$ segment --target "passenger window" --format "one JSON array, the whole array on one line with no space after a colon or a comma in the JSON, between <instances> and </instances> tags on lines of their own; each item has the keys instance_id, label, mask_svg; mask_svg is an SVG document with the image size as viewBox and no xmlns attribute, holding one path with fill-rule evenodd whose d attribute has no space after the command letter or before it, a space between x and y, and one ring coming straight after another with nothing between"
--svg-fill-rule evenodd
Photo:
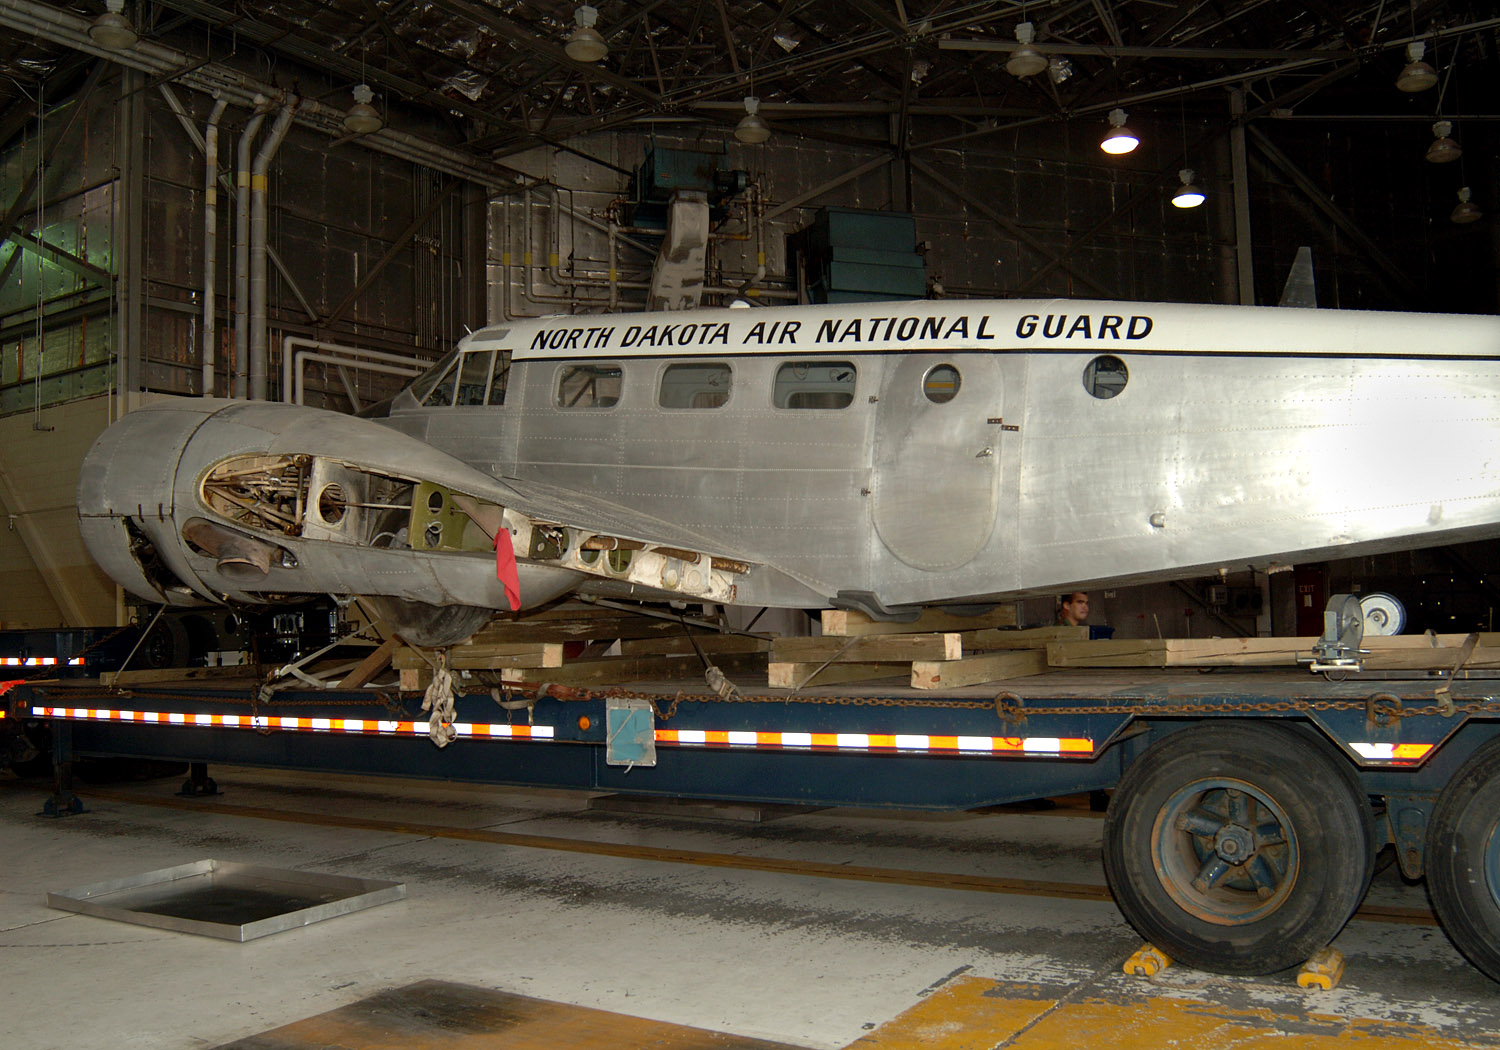
<instances>
[{"instance_id":1,"label":"passenger window","mask_svg":"<svg viewBox=\"0 0 1500 1050\"><path fill-rule=\"evenodd\" d=\"M498 354L493 372L493 377L490 383L487 403L492 406L504 404L509 371L511 362L511 352L507 350L501 350Z\"/></svg>"},{"instance_id":2,"label":"passenger window","mask_svg":"<svg viewBox=\"0 0 1500 1050\"><path fill-rule=\"evenodd\" d=\"M432 387L429 393L423 398L422 405L429 407L440 407L452 405L457 371L456 363L452 363Z\"/></svg>"},{"instance_id":3,"label":"passenger window","mask_svg":"<svg viewBox=\"0 0 1500 1050\"><path fill-rule=\"evenodd\" d=\"M602 408L614 406L619 401L623 376L618 364L589 364L565 365L559 370L555 404L562 408Z\"/></svg>"},{"instance_id":4,"label":"passenger window","mask_svg":"<svg viewBox=\"0 0 1500 1050\"><path fill-rule=\"evenodd\" d=\"M1086 366L1083 375L1083 385L1090 395L1099 399L1111 399L1123 391L1128 381L1128 371L1124 361L1112 355L1104 355L1095 358Z\"/></svg>"},{"instance_id":5,"label":"passenger window","mask_svg":"<svg viewBox=\"0 0 1500 1050\"><path fill-rule=\"evenodd\" d=\"M455 404L462 406L484 406L489 383L494 354L491 350L465 352L462 356Z\"/></svg>"},{"instance_id":6,"label":"passenger window","mask_svg":"<svg viewBox=\"0 0 1500 1050\"><path fill-rule=\"evenodd\" d=\"M658 404L664 408L699 409L712 409L721 407L729 401L732 375L730 367L723 363L690 363L669 365L662 373L658 397Z\"/></svg>"},{"instance_id":7,"label":"passenger window","mask_svg":"<svg viewBox=\"0 0 1500 1050\"><path fill-rule=\"evenodd\" d=\"M940 364L929 370L923 380L923 393L930 402L940 404L949 402L955 398L961 386L961 376L957 369L950 364Z\"/></svg>"},{"instance_id":8,"label":"passenger window","mask_svg":"<svg viewBox=\"0 0 1500 1050\"><path fill-rule=\"evenodd\" d=\"M772 402L777 408L800 409L843 409L853 402L857 369L849 361L796 361L782 365L777 371Z\"/></svg>"}]
</instances>

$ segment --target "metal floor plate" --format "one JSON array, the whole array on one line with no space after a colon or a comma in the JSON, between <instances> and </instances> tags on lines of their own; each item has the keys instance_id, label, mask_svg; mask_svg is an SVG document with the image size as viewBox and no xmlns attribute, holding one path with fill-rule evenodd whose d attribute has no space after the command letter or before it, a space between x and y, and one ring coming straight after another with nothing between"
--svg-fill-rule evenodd
<instances>
[{"instance_id":1,"label":"metal floor plate","mask_svg":"<svg viewBox=\"0 0 1500 1050\"><path fill-rule=\"evenodd\" d=\"M405 884L213 860L201 861L47 894L48 907L147 926L243 942L404 898Z\"/></svg>"}]
</instances>

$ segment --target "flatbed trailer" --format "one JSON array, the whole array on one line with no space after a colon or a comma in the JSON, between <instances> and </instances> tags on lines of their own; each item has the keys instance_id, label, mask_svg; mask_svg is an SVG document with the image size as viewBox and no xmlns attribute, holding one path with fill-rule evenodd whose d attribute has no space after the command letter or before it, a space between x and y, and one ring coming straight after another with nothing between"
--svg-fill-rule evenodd
<instances>
[{"instance_id":1,"label":"flatbed trailer","mask_svg":"<svg viewBox=\"0 0 1500 1050\"><path fill-rule=\"evenodd\" d=\"M434 722L419 695L378 688L264 692L253 679L110 690L91 680L30 681L12 686L0 700L9 719L50 726L60 778L76 757L121 756L188 761L197 773L186 789L209 790L208 762L755 802L958 810L1075 792L1112 790L1104 837L1104 873L1125 916L1146 939L1173 958L1220 973L1263 973L1301 964L1333 939L1365 895L1379 850L1390 844L1406 876L1426 877L1437 913L1454 942L1483 972L1500 981L1500 681L1447 676L1397 680L1357 677L1338 682L1291 670L1131 670L1071 670L937 694L897 684L784 690L744 686L718 693L683 693L680 681L591 689L545 685L456 696L451 716ZM58 811L78 808L59 781Z\"/></svg>"}]
</instances>

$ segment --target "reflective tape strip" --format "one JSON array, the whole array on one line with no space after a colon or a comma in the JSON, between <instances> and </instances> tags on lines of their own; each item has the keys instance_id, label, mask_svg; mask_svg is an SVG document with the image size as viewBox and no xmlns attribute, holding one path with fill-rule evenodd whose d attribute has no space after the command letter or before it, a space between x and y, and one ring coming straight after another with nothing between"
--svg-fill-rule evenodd
<instances>
[{"instance_id":1,"label":"reflective tape strip","mask_svg":"<svg viewBox=\"0 0 1500 1050\"><path fill-rule=\"evenodd\" d=\"M0 666L21 666L32 667L55 666L60 662L54 657L30 657L26 658L14 657L2 657L0 661ZM82 658L78 658L67 662L71 664L82 664Z\"/></svg>"},{"instance_id":2,"label":"reflective tape strip","mask_svg":"<svg viewBox=\"0 0 1500 1050\"><path fill-rule=\"evenodd\" d=\"M1399 763L1418 763L1434 749L1434 744L1408 743L1398 744L1388 743L1350 742L1349 747L1366 760Z\"/></svg>"},{"instance_id":3,"label":"reflective tape strip","mask_svg":"<svg viewBox=\"0 0 1500 1050\"><path fill-rule=\"evenodd\" d=\"M429 722L342 718L166 712L33 706L30 711L35 716L87 721L181 725L202 727L288 730L292 731L421 736L428 735ZM459 735L477 738L530 740L554 740L554 730L551 726L474 723L455 723L453 727Z\"/></svg>"},{"instance_id":4,"label":"reflective tape strip","mask_svg":"<svg viewBox=\"0 0 1500 1050\"><path fill-rule=\"evenodd\" d=\"M824 750L865 753L900 752L1054 756L1065 755L1087 757L1094 753L1092 739L1044 737L1016 738L981 736L941 736L937 735L690 730L656 729L655 742L665 745L798 750Z\"/></svg>"}]
</instances>

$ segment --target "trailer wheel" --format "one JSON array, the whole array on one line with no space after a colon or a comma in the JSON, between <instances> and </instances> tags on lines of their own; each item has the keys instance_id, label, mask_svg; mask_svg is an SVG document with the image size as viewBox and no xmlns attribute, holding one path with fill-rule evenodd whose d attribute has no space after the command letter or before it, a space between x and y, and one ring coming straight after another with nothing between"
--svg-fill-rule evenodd
<instances>
[{"instance_id":1,"label":"trailer wheel","mask_svg":"<svg viewBox=\"0 0 1500 1050\"><path fill-rule=\"evenodd\" d=\"M1106 817L1104 863L1108 883L1125 917L1146 939L1176 959L1201 969L1232 974L1262 974L1298 965L1332 940L1353 912L1365 890L1372 861L1359 798L1333 759L1314 743L1281 727L1229 723L1205 724L1172 733L1151 748L1129 767L1116 790Z\"/></svg>"},{"instance_id":2,"label":"trailer wheel","mask_svg":"<svg viewBox=\"0 0 1500 1050\"><path fill-rule=\"evenodd\" d=\"M1460 768L1441 793L1429 825L1427 845L1427 877L1429 893L1445 931L1462 953L1487 976L1500 982L1500 738L1481 746Z\"/></svg>"}]
</instances>

